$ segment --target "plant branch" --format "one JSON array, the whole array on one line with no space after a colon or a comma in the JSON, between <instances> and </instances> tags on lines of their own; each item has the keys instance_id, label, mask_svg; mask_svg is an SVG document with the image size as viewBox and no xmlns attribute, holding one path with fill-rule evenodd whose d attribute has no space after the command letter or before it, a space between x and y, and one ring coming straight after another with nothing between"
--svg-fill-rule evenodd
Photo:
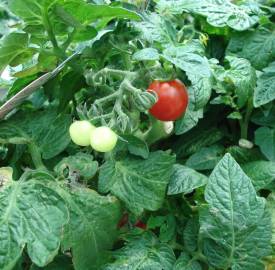
<instances>
[{"instance_id":1,"label":"plant branch","mask_svg":"<svg viewBox=\"0 0 275 270\"><path fill-rule=\"evenodd\" d=\"M249 99L247 104L246 111L244 118L240 120L241 136L242 139L247 139L248 137L248 127L251 115L253 111L253 103L252 99Z\"/></svg>"},{"instance_id":2,"label":"plant branch","mask_svg":"<svg viewBox=\"0 0 275 270\"><path fill-rule=\"evenodd\" d=\"M97 80L98 77L103 76L107 76L107 75L115 77L133 77L137 75L137 73L135 72L133 72L121 70L112 69L108 68L104 68L102 69L93 75L93 79L96 80Z\"/></svg>"},{"instance_id":3,"label":"plant branch","mask_svg":"<svg viewBox=\"0 0 275 270\"><path fill-rule=\"evenodd\" d=\"M60 47L59 49L58 43L55 36L48 14L48 11L45 9L44 8L43 15L43 23L49 38L49 39L51 42L52 43L55 54L60 58L64 60L66 57L65 53Z\"/></svg>"},{"instance_id":4,"label":"plant branch","mask_svg":"<svg viewBox=\"0 0 275 270\"><path fill-rule=\"evenodd\" d=\"M124 113L123 108L123 103L125 100L125 95L126 91L133 93L140 92L141 90L133 86L132 83L136 77L138 73L129 71L112 69L105 67L94 74L90 76L92 82L95 86L97 84L102 85L103 81L110 80L115 77L121 81L119 87L117 91L113 92L108 95L98 99L93 102L96 110L98 105L101 110L101 113L103 113L103 105L109 102L113 102L113 108L111 112L106 114L100 115L100 113L96 113L94 118L91 114L91 120L94 121L99 120L104 121L109 118L108 125L112 126L114 124L121 126L121 130L125 130L129 122L129 117ZM108 124L105 121L104 124Z\"/></svg>"},{"instance_id":5,"label":"plant branch","mask_svg":"<svg viewBox=\"0 0 275 270\"><path fill-rule=\"evenodd\" d=\"M113 115L113 113L107 113L109 114L105 114L98 116L93 117L92 120L95 121L103 119L108 119L112 117Z\"/></svg>"},{"instance_id":6,"label":"plant branch","mask_svg":"<svg viewBox=\"0 0 275 270\"><path fill-rule=\"evenodd\" d=\"M117 98L119 94L118 91L113 93L112 93L109 95L98 99L93 103L96 105L98 105L106 103L116 98L116 96Z\"/></svg>"},{"instance_id":7,"label":"plant branch","mask_svg":"<svg viewBox=\"0 0 275 270\"><path fill-rule=\"evenodd\" d=\"M31 144L28 144L29 151L31 155L32 159L36 169L44 169L46 168L44 164L43 163L42 159L41 154L38 147L33 143L29 143Z\"/></svg>"},{"instance_id":8,"label":"plant branch","mask_svg":"<svg viewBox=\"0 0 275 270\"><path fill-rule=\"evenodd\" d=\"M129 80L125 80L123 84L123 86L125 89L126 90L127 90L133 93L137 93L141 92L141 90L133 86L131 82Z\"/></svg>"},{"instance_id":9,"label":"plant branch","mask_svg":"<svg viewBox=\"0 0 275 270\"><path fill-rule=\"evenodd\" d=\"M68 34L68 36L67 40L63 43L62 48L64 52L65 52L70 45L76 32L76 31L75 27L72 32Z\"/></svg>"}]
</instances>

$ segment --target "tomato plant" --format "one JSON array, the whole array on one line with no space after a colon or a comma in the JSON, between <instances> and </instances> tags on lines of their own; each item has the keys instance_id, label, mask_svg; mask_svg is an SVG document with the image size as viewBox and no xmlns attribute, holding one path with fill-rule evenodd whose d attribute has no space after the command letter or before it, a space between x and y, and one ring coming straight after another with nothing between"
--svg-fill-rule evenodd
<instances>
[{"instance_id":1,"label":"tomato plant","mask_svg":"<svg viewBox=\"0 0 275 270\"><path fill-rule=\"evenodd\" d=\"M187 107L188 101L188 96L186 88L183 83L177 80L172 81L164 82L155 81L149 85L148 91L153 91L157 94L158 100L149 110L152 115L158 119L164 121L172 121L176 120L182 116L185 112Z\"/></svg>"},{"instance_id":2,"label":"tomato plant","mask_svg":"<svg viewBox=\"0 0 275 270\"><path fill-rule=\"evenodd\" d=\"M198 1L178 0L110 0L1 0L0 6L0 270L66 269L71 270L181 270L268 270L274 268L275 254L275 55L275 0L202 0Z\"/></svg>"}]
</instances>

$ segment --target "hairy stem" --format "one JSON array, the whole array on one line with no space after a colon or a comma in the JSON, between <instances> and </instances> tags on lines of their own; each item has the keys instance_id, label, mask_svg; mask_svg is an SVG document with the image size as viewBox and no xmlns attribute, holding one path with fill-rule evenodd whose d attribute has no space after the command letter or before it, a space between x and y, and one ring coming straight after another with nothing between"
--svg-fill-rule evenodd
<instances>
[{"instance_id":1,"label":"hairy stem","mask_svg":"<svg viewBox=\"0 0 275 270\"><path fill-rule=\"evenodd\" d=\"M65 52L61 50L61 49L58 45L58 44L57 40L53 31L53 27L52 27L48 13L48 10L44 9L43 12L43 23L46 31L48 35L49 39L51 42L52 43L54 52L58 58L63 59L63 60L67 58L66 57Z\"/></svg>"},{"instance_id":2,"label":"hairy stem","mask_svg":"<svg viewBox=\"0 0 275 270\"><path fill-rule=\"evenodd\" d=\"M136 73L134 72L127 71L123 70L119 70L107 68L105 68L99 71L93 76L95 80L98 76L105 75L107 75L117 77L132 77L136 75Z\"/></svg>"},{"instance_id":3,"label":"hairy stem","mask_svg":"<svg viewBox=\"0 0 275 270\"><path fill-rule=\"evenodd\" d=\"M38 147L33 143L30 143L28 146L31 157L33 162L36 169L46 169L45 165L43 163L40 151Z\"/></svg>"},{"instance_id":4,"label":"hairy stem","mask_svg":"<svg viewBox=\"0 0 275 270\"><path fill-rule=\"evenodd\" d=\"M98 105L106 103L118 97L119 93L117 92L115 92L107 96L100 98L95 101L95 105Z\"/></svg>"},{"instance_id":5,"label":"hairy stem","mask_svg":"<svg viewBox=\"0 0 275 270\"><path fill-rule=\"evenodd\" d=\"M129 80L125 80L123 86L125 89L126 90L127 90L133 93L137 93L141 92L141 90L133 86Z\"/></svg>"},{"instance_id":6,"label":"hairy stem","mask_svg":"<svg viewBox=\"0 0 275 270\"><path fill-rule=\"evenodd\" d=\"M76 31L75 27L72 32L68 34L68 36L67 40L63 43L62 48L64 52L65 52L70 45L76 32Z\"/></svg>"},{"instance_id":7,"label":"hairy stem","mask_svg":"<svg viewBox=\"0 0 275 270\"><path fill-rule=\"evenodd\" d=\"M103 119L110 119L113 115L113 113L107 113L109 114L104 114L99 116L93 117L92 120L95 121Z\"/></svg>"},{"instance_id":8,"label":"hairy stem","mask_svg":"<svg viewBox=\"0 0 275 270\"><path fill-rule=\"evenodd\" d=\"M249 99L247 104L246 111L244 118L240 120L241 136L242 139L247 139L248 137L248 127L251 115L253 111L253 104L252 99Z\"/></svg>"}]
</instances>

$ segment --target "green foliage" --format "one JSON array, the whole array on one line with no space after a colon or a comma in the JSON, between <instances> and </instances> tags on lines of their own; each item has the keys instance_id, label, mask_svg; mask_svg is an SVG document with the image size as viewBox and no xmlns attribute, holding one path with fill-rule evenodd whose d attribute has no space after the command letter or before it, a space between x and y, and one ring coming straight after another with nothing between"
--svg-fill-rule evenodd
<instances>
[{"instance_id":1,"label":"green foliage","mask_svg":"<svg viewBox=\"0 0 275 270\"><path fill-rule=\"evenodd\" d=\"M164 1L44 0L5 0L0 3L0 75L0 119L0 269L7 270L125 270L219 270L268 270L274 268L275 240L274 198L275 184L275 34L275 1L183 0ZM174 122L156 121L149 110L159 99L148 87L155 80L164 82L176 79L184 83L188 93L188 109ZM112 151L104 153L97 152L90 146L81 147L70 141L69 128L74 120L87 120L96 127L107 126L117 134L118 142Z\"/></svg>"},{"instance_id":2,"label":"green foliage","mask_svg":"<svg viewBox=\"0 0 275 270\"><path fill-rule=\"evenodd\" d=\"M219 145L213 145L209 147L204 147L189 157L186 162L186 165L196 170L209 170L214 168L218 162L222 157L224 152L224 148Z\"/></svg>"},{"instance_id":3,"label":"green foliage","mask_svg":"<svg viewBox=\"0 0 275 270\"><path fill-rule=\"evenodd\" d=\"M98 162L93 160L93 156L92 156L88 154L79 152L75 155L64 158L56 165L54 169L57 174L66 178L68 176L73 175L71 174L76 173L78 174L86 180L88 180L92 178L96 173L98 168Z\"/></svg>"},{"instance_id":4,"label":"green foliage","mask_svg":"<svg viewBox=\"0 0 275 270\"><path fill-rule=\"evenodd\" d=\"M260 27L254 30L243 33L235 33L229 43L227 50L232 53L236 54L241 57L248 59L256 69L260 70L267 66L272 60L275 56L275 39L272 31L267 28Z\"/></svg>"},{"instance_id":5,"label":"green foliage","mask_svg":"<svg viewBox=\"0 0 275 270\"><path fill-rule=\"evenodd\" d=\"M211 93L211 85L212 87L211 78L211 70L208 62L206 58L201 56L203 53L203 49L199 43L194 41L183 46L179 46L175 47L171 46L163 51L163 57L172 63L177 67L186 72L186 74L190 81L192 82L194 94L194 99L195 109L197 110L203 107L208 101L210 97Z\"/></svg>"},{"instance_id":6,"label":"green foliage","mask_svg":"<svg viewBox=\"0 0 275 270\"><path fill-rule=\"evenodd\" d=\"M127 141L127 147L130 153L134 155L139 156L145 159L147 159L149 156L149 150L148 146L145 141L134 136L130 135L124 135L123 138L124 139Z\"/></svg>"},{"instance_id":7,"label":"green foliage","mask_svg":"<svg viewBox=\"0 0 275 270\"><path fill-rule=\"evenodd\" d=\"M175 256L172 249L168 245L160 243L156 237L151 233L144 233L143 235L139 235L130 237L127 242L126 246L119 250L114 255L117 260L113 263L103 268L104 270L127 269L132 266L138 265L139 269L150 269L154 270L161 269L172 269L173 265L175 261Z\"/></svg>"},{"instance_id":8,"label":"green foliage","mask_svg":"<svg viewBox=\"0 0 275 270\"><path fill-rule=\"evenodd\" d=\"M274 142L275 138L275 130L267 127L262 127L258 129L257 129L255 133L255 142L260 148L262 152L266 157L268 159L272 161L275 161L275 146Z\"/></svg>"},{"instance_id":9,"label":"green foliage","mask_svg":"<svg viewBox=\"0 0 275 270\"><path fill-rule=\"evenodd\" d=\"M184 243L185 247L188 252L193 252L197 250L198 246L198 242L199 224L199 220L197 216L194 216L188 220L186 225L184 229L183 236Z\"/></svg>"},{"instance_id":10,"label":"green foliage","mask_svg":"<svg viewBox=\"0 0 275 270\"><path fill-rule=\"evenodd\" d=\"M249 5L238 6L233 4L228 0L223 1L215 0L205 0L199 1L183 0L169 1L161 0L158 4L159 9L164 12L170 12L174 14L179 14L183 12L188 12L196 14L203 16L207 18L207 22L213 26L217 27L221 27L228 26L238 31L242 31L247 29L256 24L259 20L260 10L257 6Z\"/></svg>"},{"instance_id":11,"label":"green foliage","mask_svg":"<svg viewBox=\"0 0 275 270\"><path fill-rule=\"evenodd\" d=\"M118 201L116 198L108 196L100 196L94 190L81 188L68 192L60 189L61 196L65 199L69 206L70 220L64 229L63 249L66 250L70 248L72 250L74 269L97 269L101 263L101 257L107 249L110 249L116 237L116 225L120 216L120 206Z\"/></svg>"},{"instance_id":12,"label":"green foliage","mask_svg":"<svg viewBox=\"0 0 275 270\"><path fill-rule=\"evenodd\" d=\"M168 195L170 195L182 193L186 194L191 192L195 189L206 184L207 180L207 177L199 173L194 170L182 165L177 164L175 165L174 165L170 183L169 182L168 191Z\"/></svg>"},{"instance_id":13,"label":"green foliage","mask_svg":"<svg viewBox=\"0 0 275 270\"><path fill-rule=\"evenodd\" d=\"M260 106L268 103L274 100L275 99L274 88L275 62L272 62L269 66L264 69L258 80L257 87L255 90L254 99L254 103L255 107L259 107Z\"/></svg>"},{"instance_id":14,"label":"green foliage","mask_svg":"<svg viewBox=\"0 0 275 270\"><path fill-rule=\"evenodd\" d=\"M39 153L44 159L48 159L54 157L65 149L68 144L70 140L68 130L71 120L70 116L65 114L60 116L57 115L56 111L49 110L46 112L42 111L38 113L37 112L29 113L25 118L23 112L17 114L11 119L8 121L0 123L0 142L3 143L22 144L26 144L33 148L31 154L35 151Z\"/></svg>"},{"instance_id":15,"label":"green foliage","mask_svg":"<svg viewBox=\"0 0 275 270\"><path fill-rule=\"evenodd\" d=\"M48 180L46 175L42 181L38 181L34 178L25 180L23 175L19 181L8 180L1 189L1 217L0 221L1 239L1 243L0 250L3 255L0 264L2 269L12 269L22 252L25 245L27 246L28 255L35 264L39 266L43 266L50 262L58 252L61 239L61 232L68 219L68 210L64 201L54 189L47 187L44 182Z\"/></svg>"},{"instance_id":16,"label":"green foliage","mask_svg":"<svg viewBox=\"0 0 275 270\"><path fill-rule=\"evenodd\" d=\"M275 180L275 163L270 161L253 161L255 162L250 162L246 164L242 167L245 173L250 177L255 188L257 190L266 188L267 186Z\"/></svg>"},{"instance_id":17,"label":"green foliage","mask_svg":"<svg viewBox=\"0 0 275 270\"><path fill-rule=\"evenodd\" d=\"M270 226L271 226L270 217L265 209L265 200L257 196L250 179L244 173L234 159L227 153L222 160L217 165L210 176L205 192L205 196L208 206L202 208L200 215L200 234L203 240L203 253L207 256L209 264L215 267L225 269L229 268L250 269L252 266L255 269L262 269L264 265L257 259L270 254L270 239L271 235ZM246 261L243 260L243 256L246 256Z\"/></svg>"},{"instance_id":18,"label":"green foliage","mask_svg":"<svg viewBox=\"0 0 275 270\"><path fill-rule=\"evenodd\" d=\"M4 69L7 65L16 66L19 64L23 63L29 59L34 55L36 49L28 48L29 38L28 40L28 35L25 33L12 33L8 35L2 40L2 42L0 50L0 69Z\"/></svg>"},{"instance_id":19,"label":"green foliage","mask_svg":"<svg viewBox=\"0 0 275 270\"><path fill-rule=\"evenodd\" d=\"M251 96L256 85L256 73L254 69L251 65L250 62L245 59L235 57L231 56L227 56L226 59L229 63L231 69L225 69L219 65L216 70L215 75L217 82L217 91L226 94L230 91L234 91L233 92L237 98L237 105L233 104L227 104L227 100L225 98L223 102L227 105L231 105L232 107L237 106L239 108L243 107ZM229 97L225 95L224 98Z\"/></svg>"},{"instance_id":20,"label":"green foliage","mask_svg":"<svg viewBox=\"0 0 275 270\"><path fill-rule=\"evenodd\" d=\"M275 210L275 203L274 205L275 200L275 196L274 192L270 194L267 199L267 207L271 214L272 222L272 240L271 240L273 251L275 250L275 224L274 226L275 213L274 208Z\"/></svg>"},{"instance_id":21,"label":"green foliage","mask_svg":"<svg viewBox=\"0 0 275 270\"><path fill-rule=\"evenodd\" d=\"M130 157L114 162L108 161L100 168L99 183L99 190L104 193L111 191L111 193L123 201L134 213L139 214L145 209L152 210L150 211L158 210L161 206L164 200L166 188L169 182L171 176L173 163L175 159L167 153L158 151L159 152L152 152L146 160L128 156Z\"/></svg>"},{"instance_id":22,"label":"green foliage","mask_svg":"<svg viewBox=\"0 0 275 270\"><path fill-rule=\"evenodd\" d=\"M178 270L182 269L191 270L200 270L202 269L201 266L198 261L192 259L188 254L184 253L183 252L177 260L175 264L173 269Z\"/></svg>"}]
</instances>

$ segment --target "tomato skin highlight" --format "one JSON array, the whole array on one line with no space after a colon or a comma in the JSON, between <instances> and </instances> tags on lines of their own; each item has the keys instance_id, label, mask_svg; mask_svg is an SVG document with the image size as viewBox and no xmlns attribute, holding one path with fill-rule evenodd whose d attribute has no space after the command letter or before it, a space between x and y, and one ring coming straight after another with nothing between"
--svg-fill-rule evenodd
<instances>
[{"instance_id":1,"label":"tomato skin highlight","mask_svg":"<svg viewBox=\"0 0 275 270\"><path fill-rule=\"evenodd\" d=\"M108 127L104 126L100 126L102 127L95 128L92 132L90 136L90 143L93 149L99 152L109 152L113 150L116 145L118 138L117 134Z\"/></svg>"},{"instance_id":2,"label":"tomato skin highlight","mask_svg":"<svg viewBox=\"0 0 275 270\"><path fill-rule=\"evenodd\" d=\"M90 137L91 133L95 128L90 122L86 120L81 120L83 121L76 121L71 124L69 130L70 136L73 142L78 145L81 146L86 146L90 145Z\"/></svg>"},{"instance_id":3,"label":"tomato skin highlight","mask_svg":"<svg viewBox=\"0 0 275 270\"><path fill-rule=\"evenodd\" d=\"M182 116L185 112L188 104L188 95L187 90L185 86L181 81L177 80L173 80L171 81L163 82L157 81L153 81L149 86L147 91L154 91L158 97L158 101L152 107L149 111L156 119L163 121L172 121L176 120Z\"/></svg>"}]
</instances>

